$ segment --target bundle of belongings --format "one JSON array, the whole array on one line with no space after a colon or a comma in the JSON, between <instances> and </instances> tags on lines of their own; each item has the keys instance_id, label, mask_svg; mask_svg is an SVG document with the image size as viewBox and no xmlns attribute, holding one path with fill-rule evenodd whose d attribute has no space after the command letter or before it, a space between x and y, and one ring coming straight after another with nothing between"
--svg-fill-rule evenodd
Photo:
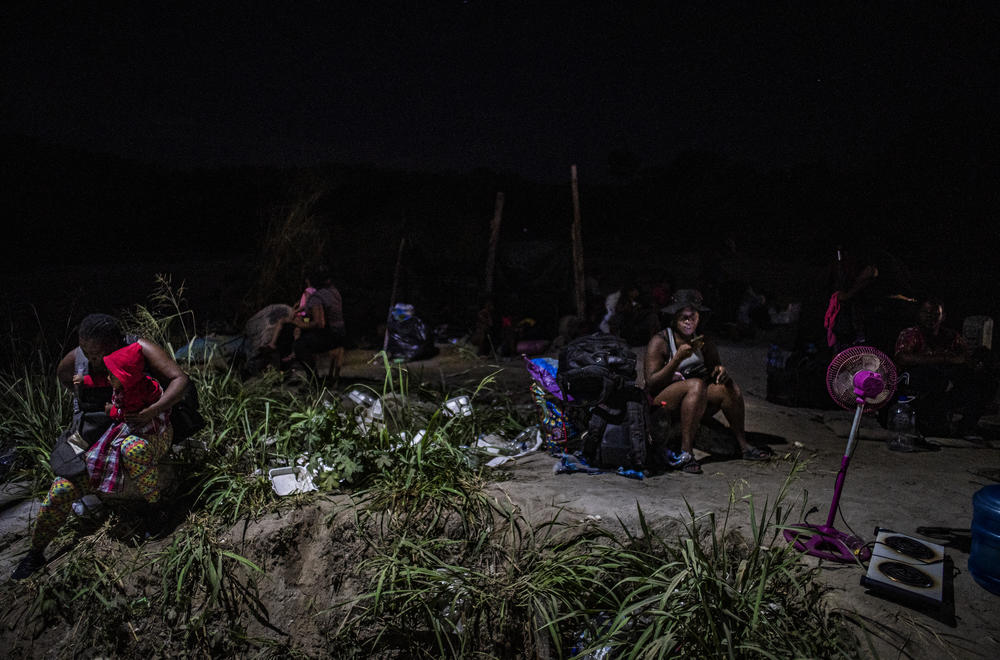
<instances>
[{"instance_id":1,"label":"bundle of belongings","mask_svg":"<svg viewBox=\"0 0 1000 660\"><path fill-rule=\"evenodd\" d=\"M591 465L597 467L642 470L648 467L649 441L648 401L645 391L636 386L636 356L622 338L610 334L596 333L573 340L560 351L557 378L571 413L586 430L582 437L581 455Z\"/></svg>"},{"instance_id":2,"label":"bundle of belongings","mask_svg":"<svg viewBox=\"0 0 1000 660\"><path fill-rule=\"evenodd\" d=\"M569 342L560 352L558 361L547 358L537 358L526 361L533 380L532 391L547 433L550 451L565 454L575 453L591 467L642 471L652 467L649 433L649 405L646 393L636 385L636 357L622 338L604 333L594 333Z\"/></svg>"},{"instance_id":3,"label":"bundle of belongings","mask_svg":"<svg viewBox=\"0 0 1000 660\"><path fill-rule=\"evenodd\" d=\"M434 335L429 326L416 313L414 306L406 303L397 303L392 307L387 326L387 352L390 359L402 361L417 361L433 357L438 351L434 343Z\"/></svg>"},{"instance_id":4,"label":"bundle of belongings","mask_svg":"<svg viewBox=\"0 0 1000 660\"><path fill-rule=\"evenodd\" d=\"M565 397L557 381L558 362L554 359L548 357L524 358L526 368L532 380L529 388L538 413L545 447L552 454L564 453L580 436L575 424L569 420L564 411Z\"/></svg>"}]
</instances>

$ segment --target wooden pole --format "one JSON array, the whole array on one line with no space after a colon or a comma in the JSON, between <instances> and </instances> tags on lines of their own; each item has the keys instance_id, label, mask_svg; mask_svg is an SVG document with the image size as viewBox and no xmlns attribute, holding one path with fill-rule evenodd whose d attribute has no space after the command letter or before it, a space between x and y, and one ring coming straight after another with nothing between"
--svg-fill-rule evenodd
<instances>
[{"instance_id":1,"label":"wooden pole","mask_svg":"<svg viewBox=\"0 0 1000 660\"><path fill-rule=\"evenodd\" d=\"M496 247L498 240L502 216L502 212L504 203L504 192L497 192L496 196L494 214L491 224L491 232L489 242L485 276L485 289L487 294L492 293Z\"/></svg>"},{"instance_id":2,"label":"wooden pole","mask_svg":"<svg viewBox=\"0 0 1000 660\"><path fill-rule=\"evenodd\" d=\"M580 211L577 172L575 163L571 168L572 199L574 215L572 227L573 266L575 289L575 299L578 319L582 322L586 314L584 267Z\"/></svg>"},{"instance_id":3,"label":"wooden pole","mask_svg":"<svg viewBox=\"0 0 1000 660\"><path fill-rule=\"evenodd\" d=\"M383 344L383 351L387 350L389 337L388 327L391 320L392 309L396 301L398 283L400 275L401 265L405 242L405 234L400 241L395 268L393 281L390 298Z\"/></svg>"}]
</instances>

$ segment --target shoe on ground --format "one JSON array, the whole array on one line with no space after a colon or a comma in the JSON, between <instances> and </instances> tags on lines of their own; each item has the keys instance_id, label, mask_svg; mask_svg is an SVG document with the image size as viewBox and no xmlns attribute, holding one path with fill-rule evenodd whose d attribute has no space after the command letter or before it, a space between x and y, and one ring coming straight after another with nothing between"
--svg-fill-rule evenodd
<instances>
[{"instance_id":1,"label":"shoe on ground","mask_svg":"<svg viewBox=\"0 0 1000 660\"><path fill-rule=\"evenodd\" d=\"M665 456L665 462L675 468L679 468L694 460L694 458L691 453L684 451L677 453L667 449Z\"/></svg>"},{"instance_id":2,"label":"shoe on ground","mask_svg":"<svg viewBox=\"0 0 1000 660\"><path fill-rule=\"evenodd\" d=\"M699 475L703 473L702 467L698 461L691 457L691 459L679 467L678 469L687 474L692 474Z\"/></svg>"},{"instance_id":3,"label":"shoe on ground","mask_svg":"<svg viewBox=\"0 0 1000 660\"><path fill-rule=\"evenodd\" d=\"M742 456L743 460L756 461L767 461L772 458L773 452L767 447L762 448L753 446L750 446L749 448L742 452Z\"/></svg>"},{"instance_id":4,"label":"shoe on ground","mask_svg":"<svg viewBox=\"0 0 1000 660\"><path fill-rule=\"evenodd\" d=\"M688 474L702 474L702 469L699 463L692 454L686 451L675 454L671 452L673 459L669 462L673 468Z\"/></svg>"},{"instance_id":5,"label":"shoe on ground","mask_svg":"<svg viewBox=\"0 0 1000 660\"><path fill-rule=\"evenodd\" d=\"M44 566L46 562L43 553L37 550L29 550L27 554L19 563L11 575L12 581L20 581L28 578Z\"/></svg>"}]
</instances>

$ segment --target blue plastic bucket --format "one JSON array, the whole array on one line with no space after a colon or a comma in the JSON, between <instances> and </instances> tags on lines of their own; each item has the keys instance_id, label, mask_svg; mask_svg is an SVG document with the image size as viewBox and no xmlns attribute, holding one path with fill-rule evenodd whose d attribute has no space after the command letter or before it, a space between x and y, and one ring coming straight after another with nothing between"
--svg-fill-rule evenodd
<instances>
[{"instance_id":1,"label":"blue plastic bucket","mask_svg":"<svg viewBox=\"0 0 1000 660\"><path fill-rule=\"evenodd\" d=\"M971 531L971 545L968 566L968 570L977 583L992 593L1000 595L1000 485L990 485L979 490L973 497L973 519Z\"/></svg>"}]
</instances>

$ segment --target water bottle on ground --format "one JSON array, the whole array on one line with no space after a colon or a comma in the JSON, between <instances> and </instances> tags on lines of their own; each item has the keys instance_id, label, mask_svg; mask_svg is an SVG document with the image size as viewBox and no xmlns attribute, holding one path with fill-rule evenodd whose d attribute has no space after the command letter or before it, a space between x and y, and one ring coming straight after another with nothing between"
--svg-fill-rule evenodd
<instances>
[{"instance_id":1,"label":"water bottle on ground","mask_svg":"<svg viewBox=\"0 0 1000 660\"><path fill-rule=\"evenodd\" d=\"M618 474L625 477L639 480L643 480L645 475L643 471L639 471L631 469L626 469L620 466L618 469Z\"/></svg>"},{"instance_id":2,"label":"water bottle on ground","mask_svg":"<svg viewBox=\"0 0 1000 660\"><path fill-rule=\"evenodd\" d=\"M916 427L916 417L910 402L910 397L900 396L890 414L888 426L893 435L889 441L889 450L907 452L917 451L922 443L922 439Z\"/></svg>"}]
</instances>

